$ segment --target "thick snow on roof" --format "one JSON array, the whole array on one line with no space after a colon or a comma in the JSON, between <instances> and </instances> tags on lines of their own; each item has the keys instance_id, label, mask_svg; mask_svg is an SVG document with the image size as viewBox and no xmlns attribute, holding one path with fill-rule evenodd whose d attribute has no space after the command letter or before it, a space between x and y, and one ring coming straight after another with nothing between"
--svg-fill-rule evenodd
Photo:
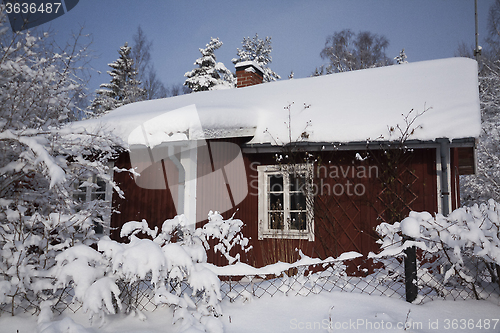
<instances>
[{"instance_id":1,"label":"thick snow on roof","mask_svg":"<svg viewBox=\"0 0 500 333\"><path fill-rule=\"evenodd\" d=\"M201 92L164 99L129 104L112 111L99 118L78 122L72 126L84 126L89 130L102 126L113 131L129 144L133 144L133 131L137 132L141 124L150 124L142 127L156 141L155 145L169 137L175 140L188 137L193 139L192 128L201 126L204 133L212 133L214 137L253 135L252 143L265 143L278 144L289 143L289 128L293 142L304 132L308 133L299 140L313 142L351 142L373 140L381 137L385 140L396 140L399 133L391 137L388 128L399 125L402 129L406 128L404 117L413 109L410 119L417 113L428 110L414 121L412 128L419 127L409 139L422 140L433 140L437 138L455 138L479 137L481 127L477 72L477 65L474 60L463 58L451 58L355 71L309 78L288 80L235 89ZM291 104L290 112L285 108Z\"/></svg>"}]
</instances>

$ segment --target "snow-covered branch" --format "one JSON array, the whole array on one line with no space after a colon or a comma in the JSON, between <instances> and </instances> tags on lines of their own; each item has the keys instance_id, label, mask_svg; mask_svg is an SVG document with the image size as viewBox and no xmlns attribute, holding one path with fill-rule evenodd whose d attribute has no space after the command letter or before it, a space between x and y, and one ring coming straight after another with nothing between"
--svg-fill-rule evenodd
<instances>
[{"instance_id":1,"label":"snow-covered branch","mask_svg":"<svg viewBox=\"0 0 500 333\"><path fill-rule=\"evenodd\" d=\"M426 212L411 212L409 216L400 222L392 224L381 223L376 230L382 238L378 241L381 246L381 252L377 254L371 253L368 257L376 259L403 256L405 248L416 247L424 251L422 261L435 261L437 252L442 250L445 258L441 258L445 276L444 283L454 276L469 283L473 281L471 271L463 257L474 257L484 262L486 267L491 267L492 282L500 282L496 272L500 272L496 267L500 266L500 204L491 199L486 203L456 209L446 217L440 214L434 216Z\"/></svg>"}]
</instances>

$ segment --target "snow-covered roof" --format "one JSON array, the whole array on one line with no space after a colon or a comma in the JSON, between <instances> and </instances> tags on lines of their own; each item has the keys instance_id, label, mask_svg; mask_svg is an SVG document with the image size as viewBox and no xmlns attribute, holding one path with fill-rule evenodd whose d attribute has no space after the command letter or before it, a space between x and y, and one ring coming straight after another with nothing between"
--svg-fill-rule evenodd
<instances>
[{"instance_id":1,"label":"snow-covered roof","mask_svg":"<svg viewBox=\"0 0 500 333\"><path fill-rule=\"evenodd\" d=\"M416 119L412 127L420 126L409 139L419 140L450 139L479 137L481 127L477 72L477 65L474 60L463 58L444 59L413 63L300 79L285 80L243 88L202 92L162 99L129 104L112 111L99 118L78 122L72 126L84 126L88 130L103 127L111 130L127 142L144 122L154 126L141 127L152 137L156 137L159 141L180 138L196 138L189 134L191 126L201 125L205 134L214 137L241 136L254 136L250 143L282 144L289 142L289 127L293 142L303 133L308 133L300 140L312 142L356 142L381 138L388 140L397 138L390 136L388 128L399 124L402 129L406 127L404 117L413 109L410 119L417 113L426 112ZM286 108L291 104L290 115Z\"/></svg>"}]
</instances>

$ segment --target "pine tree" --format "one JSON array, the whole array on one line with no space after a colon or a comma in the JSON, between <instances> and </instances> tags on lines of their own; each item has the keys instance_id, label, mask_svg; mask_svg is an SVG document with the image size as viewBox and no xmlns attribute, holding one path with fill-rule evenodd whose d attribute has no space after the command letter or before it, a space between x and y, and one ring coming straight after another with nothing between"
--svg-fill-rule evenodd
<instances>
[{"instance_id":1,"label":"pine tree","mask_svg":"<svg viewBox=\"0 0 500 333\"><path fill-rule=\"evenodd\" d=\"M131 57L131 49L126 42L118 51L120 56L117 60L109 65L113 70L107 72L111 77L110 83L101 84L99 89L96 92L97 96L93 102L91 108L96 115L119 107L123 105L138 101L144 100L145 96L145 90L140 87L141 83L137 78L137 72L135 68L133 59Z\"/></svg>"},{"instance_id":2,"label":"pine tree","mask_svg":"<svg viewBox=\"0 0 500 333\"><path fill-rule=\"evenodd\" d=\"M194 92L228 88L233 88L235 85L235 79L233 74L227 69L223 63L217 61L214 52L222 46L222 42L217 38L211 38L211 42L207 44L205 49L198 49L203 56L196 60L194 64L199 66L198 67L189 72L185 73L186 80L184 84L186 86Z\"/></svg>"},{"instance_id":3,"label":"pine tree","mask_svg":"<svg viewBox=\"0 0 500 333\"><path fill-rule=\"evenodd\" d=\"M268 66L272 61L271 53L272 49L271 41L271 37L267 37L264 39L260 39L257 34L252 38L248 37L244 37L242 43L242 48L237 50L237 58L233 58L232 61L235 64L246 61L254 61L264 70L263 77L264 82L269 82L281 79L280 75L279 75L268 67Z\"/></svg>"}]
</instances>

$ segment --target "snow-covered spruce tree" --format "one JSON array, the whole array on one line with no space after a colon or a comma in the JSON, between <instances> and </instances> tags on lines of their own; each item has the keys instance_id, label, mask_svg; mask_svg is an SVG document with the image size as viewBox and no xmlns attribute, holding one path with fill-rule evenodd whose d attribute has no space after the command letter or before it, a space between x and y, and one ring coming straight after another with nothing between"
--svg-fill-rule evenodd
<instances>
[{"instance_id":1,"label":"snow-covered spruce tree","mask_svg":"<svg viewBox=\"0 0 500 333\"><path fill-rule=\"evenodd\" d=\"M111 77L110 83L105 83L100 85L100 89L96 90L97 95L91 106L91 110L96 114L100 114L107 111L112 110L126 104L143 100L145 99L145 90L141 87L141 83L137 78L137 72L131 54L131 49L126 42L119 50L119 58L108 65L113 69L107 72Z\"/></svg>"},{"instance_id":2,"label":"snow-covered spruce tree","mask_svg":"<svg viewBox=\"0 0 500 333\"><path fill-rule=\"evenodd\" d=\"M18 305L37 309L40 302L50 296L52 287L48 272L54 265L56 254L80 241L85 243L93 237L93 219L110 213L101 200L94 200L84 205L78 205L72 194L73 189L84 182L93 173L112 185L106 162L111 156L116 145L112 137L95 133L91 135L82 131L77 132L67 127L67 121L73 118L75 92L80 92L83 84L77 75L86 58L86 46L81 45L82 34L75 34L75 40L68 43L66 49L59 49L47 33L37 37L29 32L11 33L6 23L4 8L0 7L0 307L10 309L14 314Z\"/></svg>"},{"instance_id":3,"label":"snow-covered spruce tree","mask_svg":"<svg viewBox=\"0 0 500 333\"><path fill-rule=\"evenodd\" d=\"M214 52L222 46L222 42L217 38L211 38L211 40L204 49L198 49L203 56L196 60L194 64L198 66L198 67L189 72L186 72L184 76L187 78L183 84L194 92L211 90L231 88L235 87L235 79L233 74L227 69L223 63L217 62Z\"/></svg>"},{"instance_id":4,"label":"snow-covered spruce tree","mask_svg":"<svg viewBox=\"0 0 500 333\"><path fill-rule=\"evenodd\" d=\"M254 61L264 70L263 77L263 82L269 82L281 79L280 75L279 75L268 67L268 66L272 61L271 53L272 49L271 41L271 37L267 37L264 39L260 39L257 34L252 38L248 37L244 37L242 43L242 48L237 50L237 58L233 58L232 61L235 64L246 61Z\"/></svg>"}]
</instances>

